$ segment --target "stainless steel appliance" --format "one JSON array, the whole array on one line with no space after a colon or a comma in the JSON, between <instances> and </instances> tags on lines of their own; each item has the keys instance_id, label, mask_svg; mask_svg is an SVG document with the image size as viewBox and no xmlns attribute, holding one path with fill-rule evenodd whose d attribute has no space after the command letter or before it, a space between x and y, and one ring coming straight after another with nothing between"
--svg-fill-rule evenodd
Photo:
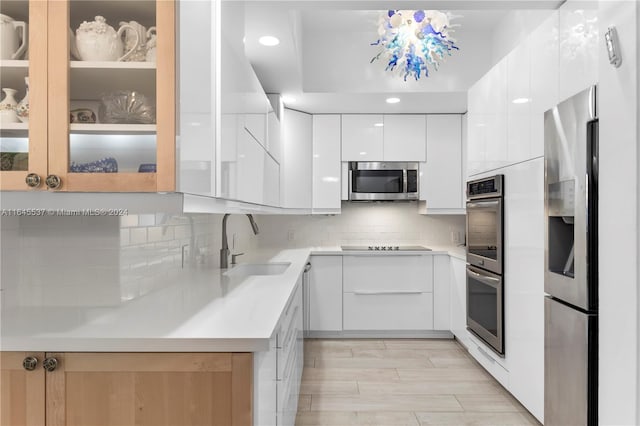
<instances>
[{"instance_id":1,"label":"stainless steel appliance","mask_svg":"<svg viewBox=\"0 0 640 426\"><path fill-rule=\"evenodd\" d=\"M467 222L466 226L467 238L467 263L466 280L467 310L467 328L477 336L488 344L491 349L501 356L505 354L504 332L503 247L503 174L467 182Z\"/></svg>"},{"instance_id":2,"label":"stainless steel appliance","mask_svg":"<svg viewBox=\"0 0 640 426\"><path fill-rule=\"evenodd\" d=\"M408 246L398 245L389 245L361 246L357 246L344 245L340 248L346 251L386 251L390 252L397 251L432 251L431 249L423 246L415 245Z\"/></svg>"},{"instance_id":3,"label":"stainless steel appliance","mask_svg":"<svg viewBox=\"0 0 640 426\"><path fill-rule=\"evenodd\" d=\"M487 178L479 179L467 182L467 201L466 205L467 217L466 233L467 237L467 262L478 267L502 275L503 243L503 175L497 175Z\"/></svg>"},{"instance_id":4,"label":"stainless steel appliance","mask_svg":"<svg viewBox=\"0 0 640 426\"><path fill-rule=\"evenodd\" d=\"M545 425L597 425L597 372L598 250L598 124L596 104L596 87L594 86L566 100L545 113L545 290L548 294L545 299Z\"/></svg>"},{"instance_id":5,"label":"stainless steel appliance","mask_svg":"<svg viewBox=\"0 0 640 426\"><path fill-rule=\"evenodd\" d=\"M410 162L349 162L349 201L382 201L405 200L417 200L419 196L418 177L418 163Z\"/></svg>"}]
</instances>

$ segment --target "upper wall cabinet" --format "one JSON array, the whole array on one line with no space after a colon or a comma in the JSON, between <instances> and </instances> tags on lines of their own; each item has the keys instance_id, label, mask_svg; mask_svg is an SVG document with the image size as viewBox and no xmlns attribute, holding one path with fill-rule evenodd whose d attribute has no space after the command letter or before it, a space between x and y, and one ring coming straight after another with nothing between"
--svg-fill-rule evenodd
<instances>
[{"instance_id":1,"label":"upper wall cabinet","mask_svg":"<svg viewBox=\"0 0 640 426\"><path fill-rule=\"evenodd\" d=\"M0 12L17 21L15 36L18 48L7 57L0 60L1 88L8 89L9 97L4 104L28 98L19 107L2 111L0 149L2 153L1 190L51 189L55 191L92 192L174 191L175 184L175 2L144 0L134 2L76 1L64 0L48 2L35 1L2 1ZM90 44L94 37L105 37L119 29L121 21L126 36L122 47L97 50ZM29 37L21 31L29 28Z\"/></svg>"},{"instance_id":2,"label":"upper wall cabinet","mask_svg":"<svg viewBox=\"0 0 640 426\"><path fill-rule=\"evenodd\" d=\"M453 114L449 115L427 115L427 162L420 164L420 200L426 201L426 211L420 211L429 214L457 214L464 213L463 201L464 195L462 169L462 138L461 115Z\"/></svg>"},{"instance_id":3,"label":"upper wall cabinet","mask_svg":"<svg viewBox=\"0 0 640 426\"><path fill-rule=\"evenodd\" d=\"M382 115L342 115L342 161L383 161L383 128L384 124Z\"/></svg>"},{"instance_id":4,"label":"upper wall cabinet","mask_svg":"<svg viewBox=\"0 0 640 426\"><path fill-rule=\"evenodd\" d=\"M426 155L426 128L425 115L342 115L342 161L425 161Z\"/></svg>"},{"instance_id":5,"label":"upper wall cabinet","mask_svg":"<svg viewBox=\"0 0 640 426\"><path fill-rule=\"evenodd\" d=\"M314 213L335 213L340 211L341 205L341 184L340 139L341 115L313 115L313 122L313 200L312 207Z\"/></svg>"},{"instance_id":6,"label":"upper wall cabinet","mask_svg":"<svg viewBox=\"0 0 640 426\"><path fill-rule=\"evenodd\" d=\"M425 115L384 115L383 125L383 155L384 161L425 161L426 153L426 122Z\"/></svg>"},{"instance_id":7,"label":"upper wall cabinet","mask_svg":"<svg viewBox=\"0 0 640 426\"><path fill-rule=\"evenodd\" d=\"M282 120L283 126L283 146L282 165L280 169L281 183L281 207L303 209L311 209L312 203L312 115L288 109L284 109Z\"/></svg>"}]
</instances>

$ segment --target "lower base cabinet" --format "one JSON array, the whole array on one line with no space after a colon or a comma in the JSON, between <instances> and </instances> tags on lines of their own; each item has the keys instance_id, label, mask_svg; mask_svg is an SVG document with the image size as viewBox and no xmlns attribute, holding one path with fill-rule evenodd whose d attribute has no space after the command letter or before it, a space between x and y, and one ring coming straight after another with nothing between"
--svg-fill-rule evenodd
<instances>
[{"instance_id":1,"label":"lower base cabinet","mask_svg":"<svg viewBox=\"0 0 640 426\"><path fill-rule=\"evenodd\" d=\"M253 354L249 353L42 353L2 352L0 356L1 368L0 425L5 426L36 425L60 426L73 425L137 426L186 425L252 425ZM28 362L32 362L33 370L24 369ZM45 371L42 366L48 366L51 371Z\"/></svg>"}]
</instances>

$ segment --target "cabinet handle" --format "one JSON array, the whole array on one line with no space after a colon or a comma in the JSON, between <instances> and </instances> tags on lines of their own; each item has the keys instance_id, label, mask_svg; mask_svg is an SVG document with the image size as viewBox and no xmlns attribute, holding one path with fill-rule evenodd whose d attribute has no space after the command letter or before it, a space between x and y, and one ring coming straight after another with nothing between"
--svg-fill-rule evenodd
<instances>
[{"instance_id":1,"label":"cabinet handle","mask_svg":"<svg viewBox=\"0 0 640 426\"><path fill-rule=\"evenodd\" d=\"M46 371L50 372L54 371L57 367L58 365L58 361L55 357L44 358L46 359L43 362L43 367Z\"/></svg>"},{"instance_id":2,"label":"cabinet handle","mask_svg":"<svg viewBox=\"0 0 640 426\"><path fill-rule=\"evenodd\" d=\"M38 363L38 359L37 358L32 356L29 356L23 359L23 368L28 371L32 371L36 368Z\"/></svg>"},{"instance_id":3,"label":"cabinet handle","mask_svg":"<svg viewBox=\"0 0 640 426\"><path fill-rule=\"evenodd\" d=\"M46 185L51 189L58 189L61 185L62 182L60 177L56 175L48 175L45 180Z\"/></svg>"},{"instance_id":4,"label":"cabinet handle","mask_svg":"<svg viewBox=\"0 0 640 426\"><path fill-rule=\"evenodd\" d=\"M422 291L359 291L357 290L353 292L356 295L414 295L421 294L424 292Z\"/></svg>"},{"instance_id":5,"label":"cabinet handle","mask_svg":"<svg viewBox=\"0 0 640 426\"><path fill-rule=\"evenodd\" d=\"M30 173L26 176L25 181L28 187L35 188L39 186L41 182L41 179L39 175L35 173Z\"/></svg>"}]
</instances>

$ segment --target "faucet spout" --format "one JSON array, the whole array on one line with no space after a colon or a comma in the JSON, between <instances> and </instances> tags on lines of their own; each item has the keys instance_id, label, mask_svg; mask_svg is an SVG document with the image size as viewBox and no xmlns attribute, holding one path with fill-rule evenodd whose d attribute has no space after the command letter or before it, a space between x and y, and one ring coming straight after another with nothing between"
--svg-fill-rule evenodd
<instances>
[{"instance_id":1,"label":"faucet spout","mask_svg":"<svg viewBox=\"0 0 640 426\"><path fill-rule=\"evenodd\" d=\"M227 220L230 214L224 214L222 222L222 246L220 252L220 268L224 269L228 268L228 260L230 253L228 245L227 230ZM252 230L255 235L259 234L259 229L257 224L251 214L247 214Z\"/></svg>"}]
</instances>

